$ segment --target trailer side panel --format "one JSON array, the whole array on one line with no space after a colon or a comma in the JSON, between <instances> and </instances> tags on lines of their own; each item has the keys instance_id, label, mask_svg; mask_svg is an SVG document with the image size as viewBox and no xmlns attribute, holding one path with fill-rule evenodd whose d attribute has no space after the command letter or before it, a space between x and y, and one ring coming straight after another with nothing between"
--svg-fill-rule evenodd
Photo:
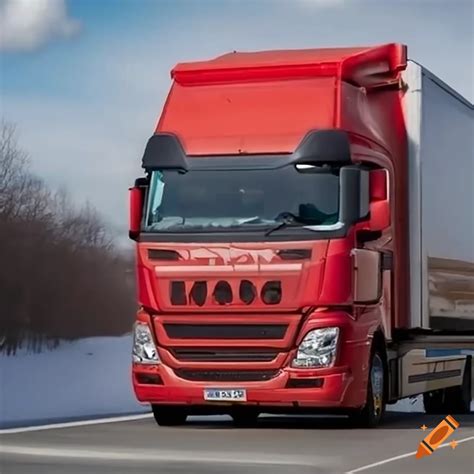
<instances>
[{"instance_id":1,"label":"trailer side panel","mask_svg":"<svg viewBox=\"0 0 474 474\"><path fill-rule=\"evenodd\" d=\"M423 322L427 322L430 328L451 331L458 331L474 330L474 121L473 106L457 95L428 71L423 70L422 78L421 159L421 214L422 272L425 299L422 303Z\"/></svg>"}]
</instances>

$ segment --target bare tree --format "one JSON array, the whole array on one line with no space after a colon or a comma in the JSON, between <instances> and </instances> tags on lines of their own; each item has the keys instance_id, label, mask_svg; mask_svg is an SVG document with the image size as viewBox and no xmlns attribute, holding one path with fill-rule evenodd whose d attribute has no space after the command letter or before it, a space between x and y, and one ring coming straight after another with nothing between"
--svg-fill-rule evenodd
<instances>
[{"instance_id":1,"label":"bare tree","mask_svg":"<svg viewBox=\"0 0 474 474\"><path fill-rule=\"evenodd\" d=\"M0 352L13 353L23 345L33 350L40 350L43 346L52 347L62 339L122 334L130 330L134 312L133 283L125 277L132 267L131 260L115 251L109 232L94 207L89 203L78 209L74 207L64 191L52 192L42 179L31 173L27 154L19 148L16 138L15 126L2 121L0 134Z\"/></svg>"}]
</instances>

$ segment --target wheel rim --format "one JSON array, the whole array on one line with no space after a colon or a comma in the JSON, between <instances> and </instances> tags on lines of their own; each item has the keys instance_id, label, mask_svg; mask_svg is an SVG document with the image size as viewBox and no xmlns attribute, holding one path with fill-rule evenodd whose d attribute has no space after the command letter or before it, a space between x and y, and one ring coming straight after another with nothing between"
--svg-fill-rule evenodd
<instances>
[{"instance_id":1,"label":"wheel rim","mask_svg":"<svg viewBox=\"0 0 474 474\"><path fill-rule=\"evenodd\" d=\"M374 415L377 417L381 415L383 408L383 397L384 377L383 362L381 358L378 354L375 354L373 358L370 376L371 380L371 384L373 401L373 405Z\"/></svg>"}]
</instances>

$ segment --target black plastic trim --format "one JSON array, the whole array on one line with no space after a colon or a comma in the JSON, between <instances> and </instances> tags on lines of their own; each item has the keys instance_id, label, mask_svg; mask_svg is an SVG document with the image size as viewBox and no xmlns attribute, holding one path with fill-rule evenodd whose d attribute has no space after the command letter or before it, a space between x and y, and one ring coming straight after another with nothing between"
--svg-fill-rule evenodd
<instances>
[{"instance_id":1,"label":"black plastic trim","mask_svg":"<svg viewBox=\"0 0 474 474\"><path fill-rule=\"evenodd\" d=\"M298 163L313 164L325 164L346 165L351 164L350 144L347 132L337 129L328 129L324 130L311 131L305 136L293 155L293 161Z\"/></svg>"},{"instance_id":2,"label":"black plastic trim","mask_svg":"<svg viewBox=\"0 0 474 474\"><path fill-rule=\"evenodd\" d=\"M154 374L146 373L138 372L140 373L136 373L135 377L136 381L138 384L149 385L163 385L163 381L159 374Z\"/></svg>"},{"instance_id":3,"label":"black plastic trim","mask_svg":"<svg viewBox=\"0 0 474 474\"><path fill-rule=\"evenodd\" d=\"M137 240L140 242L168 242L187 243L191 242L204 243L246 242L261 242L304 241L311 241L344 238L347 234L348 226L345 225L338 229L327 231L312 231L299 226L279 230L279 231L266 236L262 230L247 231L199 232L162 232L157 233L147 232L142 232Z\"/></svg>"},{"instance_id":4,"label":"black plastic trim","mask_svg":"<svg viewBox=\"0 0 474 474\"><path fill-rule=\"evenodd\" d=\"M207 297L207 282L205 281L196 281L193 285L190 294L190 299L192 299L196 305L201 306L205 304Z\"/></svg>"},{"instance_id":5,"label":"black plastic trim","mask_svg":"<svg viewBox=\"0 0 474 474\"><path fill-rule=\"evenodd\" d=\"M277 255L283 260L303 260L310 259L312 255L312 249L310 248L308 249L282 249L277 251Z\"/></svg>"},{"instance_id":6,"label":"black plastic trim","mask_svg":"<svg viewBox=\"0 0 474 474\"><path fill-rule=\"evenodd\" d=\"M325 130L311 130L304 137L295 151L287 154L267 154L263 156L272 157L272 160L265 160L258 165L256 161L258 155L252 155L250 160L250 155L232 155L233 159L228 161L230 167L249 167L253 169L262 165L273 168L293 163L320 165L328 164L341 166L351 164L350 144L347 132L339 129L329 129ZM172 169L185 171L199 162L205 165L206 161L211 165L213 159L218 158L218 155L211 157L193 157L189 159L177 135L170 133L157 133L148 140L142 160L142 167L147 170L166 169Z\"/></svg>"},{"instance_id":7,"label":"black plastic trim","mask_svg":"<svg viewBox=\"0 0 474 474\"><path fill-rule=\"evenodd\" d=\"M196 381L234 382L240 382L263 381L270 380L278 375L279 371L278 369L274 370L231 370L233 371L205 370L175 369L175 373L179 377L187 380Z\"/></svg>"},{"instance_id":8,"label":"black plastic trim","mask_svg":"<svg viewBox=\"0 0 474 474\"><path fill-rule=\"evenodd\" d=\"M177 136L171 133L161 133L153 135L148 141L142 160L142 167L146 169L171 169L187 171L188 165L185 152Z\"/></svg>"},{"instance_id":9,"label":"black plastic trim","mask_svg":"<svg viewBox=\"0 0 474 474\"><path fill-rule=\"evenodd\" d=\"M272 339L283 339L287 330L287 325L278 324L270 325L261 324L247 325L219 324L183 324L165 323L164 328L169 338L177 339Z\"/></svg>"},{"instance_id":10,"label":"black plastic trim","mask_svg":"<svg viewBox=\"0 0 474 474\"><path fill-rule=\"evenodd\" d=\"M393 270L393 252L389 251L385 252L383 252L381 256L382 258L381 267L382 265L382 270Z\"/></svg>"},{"instance_id":11,"label":"black plastic trim","mask_svg":"<svg viewBox=\"0 0 474 474\"><path fill-rule=\"evenodd\" d=\"M172 281L169 288L170 294L170 300L173 305L186 305L187 301L186 290L184 281Z\"/></svg>"},{"instance_id":12,"label":"black plastic trim","mask_svg":"<svg viewBox=\"0 0 474 474\"><path fill-rule=\"evenodd\" d=\"M324 384L324 378L320 378L306 379L307 378L295 379L289 379L287 383L286 388L298 388L302 389L313 388L321 388Z\"/></svg>"},{"instance_id":13,"label":"black plastic trim","mask_svg":"<svg viewBox=\"0 0 474 474\"><path fill-rule=\"evenodd\" d=\"M181 361L221 362L270 362L276 358L279 352L275 350L241 349L237 348L214 348L176 348L172 350L174 357Z\"/></svg>"},{"instance_id":14,"label":"black plastic trim","mask_svg":"<svg viewBox=\"0 0 474 474\"><path fill-rule=\"evenodd\" d=\"M252 281L248 280L241 280L239 287L239 296L242 302L248 305L252 303L256 299L257 295L257 290L255 286Z\"/></svg>"},{"instance_id":15,"label":"black plastic trim","mask_svg":"<svg viewBox=\"0 0 474 474\"><path fill-rule=\"evenodd\" d=\"M180 254L174 250L166 249L148 249L148 257L150 260L171 261L176 261L180 260Z\"/></svg>"},{"instance_id":16,"label":"black plastic trim","mask_svg":"<svg viewBox=\"0 0 474 474\"><path fill-rule=\"evenodd\" d=\"M452 370L447 370L438 372L434 372L418 374L413 375L408 377L408 383L416 383L424 381L429 381L442 379L456 377L461 375L461 369L454 369Z\"/></svg>"}]
</instances>

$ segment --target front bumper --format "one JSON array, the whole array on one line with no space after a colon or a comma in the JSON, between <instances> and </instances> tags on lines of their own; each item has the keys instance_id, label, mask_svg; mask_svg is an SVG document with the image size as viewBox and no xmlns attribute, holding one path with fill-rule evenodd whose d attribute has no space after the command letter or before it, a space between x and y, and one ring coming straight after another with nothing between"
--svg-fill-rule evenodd
<instances>
[{"instance_id":1,"label":"front bumper","mask_svg":"<svg viewBox=\"0 0 474 474\"><path fill-rule=\"evenodd\" d=\"M252 406L307 408L349 408L353 406L350 399L347 395L353 381L353 377L348 367L340 367L328 369L312 370L282 369L275 377L270 380L255 382L214 382L193 381L182 379L170 368L163 364L152 366L143 366L136 363L133 368L133 381L135 394L139 401L155 404L202 406L229 406L235 403L211 402L204 400L204 388L241 388L247 390L247 401L243 404ZM153 375L160 384L152 383L139 383L139 378L144 375ZM303 388L304 384L317 379L319 387ZM289 388L297 381L306 381L297 388Z\"/></svg>"}]
</instances>

